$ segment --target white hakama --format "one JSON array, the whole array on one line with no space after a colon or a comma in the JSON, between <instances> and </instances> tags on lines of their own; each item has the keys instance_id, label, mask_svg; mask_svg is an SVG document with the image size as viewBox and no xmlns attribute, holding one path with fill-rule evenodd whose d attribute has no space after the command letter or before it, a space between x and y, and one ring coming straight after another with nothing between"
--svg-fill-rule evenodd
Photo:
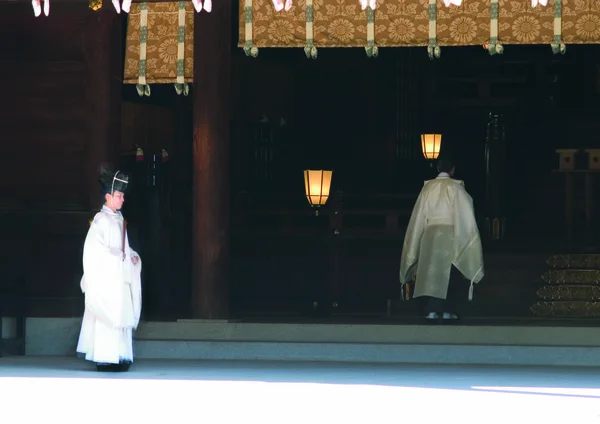
<instances>
[{"instance_id":1,"label":"white hakama","mask_svg":"<svg viewBox=\"0 0 600 424\"><path fill-rule=\"evenodd\" d=\"M124 362L133 362L133 345L132 332L138 326L141 310L141 258L135 266L130 258L139 255L129 247L127 235L125 239L125 259L123 260L122 244L123 216L105 207L95 217L88 232L84 247L83 260L84 274L80 284L85 297L85 310L77 349L78 353L85 355L85 359L100 364L116 364Z\"/></svg>"}]
</instances>

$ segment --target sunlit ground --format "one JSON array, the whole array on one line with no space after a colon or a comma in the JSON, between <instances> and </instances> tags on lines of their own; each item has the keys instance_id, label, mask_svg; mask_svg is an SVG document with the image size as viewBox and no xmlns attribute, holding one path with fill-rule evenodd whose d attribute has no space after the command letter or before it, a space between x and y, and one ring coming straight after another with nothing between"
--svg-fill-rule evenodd
<instances>
[{"instance_id":1,"label":"sunlit ground","mask_svg":"<svg viewBox=\"0 0 600 424\"><path fill-rule=\"evenodd\" d=\"M255 423L259 424L318 423L376 423L445 424L449 423L600 424L600 369L576 368L543 368L440 366L399 366L342 364L166 361L137 361L128 374L98 374L89 363L72 358L0 358L0 422L5 423L95 423Z\"/></svg>"}]
</instances>

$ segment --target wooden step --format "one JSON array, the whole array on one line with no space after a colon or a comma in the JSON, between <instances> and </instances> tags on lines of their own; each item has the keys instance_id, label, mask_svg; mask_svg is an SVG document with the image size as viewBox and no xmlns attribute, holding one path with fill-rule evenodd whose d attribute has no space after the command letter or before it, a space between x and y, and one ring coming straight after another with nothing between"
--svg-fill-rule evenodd
<instances>
[{"instance_id":1,"label":"wooden step","mask_svg":"<svg viewBox=\"0 0 600 424\"><path fill-rule=\"evenodd\" d=\"M560 254L551 256L547 259L547 263L551 268L560 269L571 269L575 268L580 269L600 269L600 254Z\"/></svg>"},{"instance_id":2,"label":"wooden step","mask_svg":"<svg viewBox=\"0 0 600 424\"><path fill-rule=\"evenodd\" d=\"M552 317L589 318L600 317L600 302L588 301L541 301L536 303L531 307L531 311L537 316Z\"/></svg>"},{"instance_id":3,"label":"wooden step","mask_svg":"<svg viewBox=\"0 0 600 424\"><path fill-rule=\"evenodd\" d=\"M600 286L590 285L575 285L571 286L565 285L548 285L542 287L537 291L537 295L544 301L552 300L555 301L596 301L600 300Z\"/></svg>"},{"instance_id":4,"label":"wooden step","mask_svg":"<svg viewBox=\"0 0 600 424\"><path fill-rule=\"evenodd\" d=\"M542 280L548 284L580 284L595 285L600 284L600 270L592 269L565 269L561 270L549 270L542 275Z\"/></svg>"}]
</instances>

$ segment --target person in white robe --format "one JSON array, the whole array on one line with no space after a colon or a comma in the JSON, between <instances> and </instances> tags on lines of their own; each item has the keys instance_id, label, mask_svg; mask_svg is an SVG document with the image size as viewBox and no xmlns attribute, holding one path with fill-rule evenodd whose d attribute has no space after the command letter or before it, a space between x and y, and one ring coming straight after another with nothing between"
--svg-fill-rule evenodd
<instances>
[{"instance_id":1,"label":"person in white robe","mask_svg":"<svg viewBox=\"0 0 600 424\"><path fill-rule=\"evenodd\" d=\"M114 172L102 168L100 180L105 202L100 212L96 214L91 224L85 241L83 253L83 276L81 280L81 289L85 297L85 309L76 353L85 356L85 359L96 363L97 371L127 371L133 360L133 332L139 323L141 308L141 258L129 245L126 229L126 223L120 211L124 202L124 196L128 183L128 176L118 171Z\"/></svg>"},{"instance_id":2,"label":"person in white robe","mask_svg":"<svg viewBox=\"0 0 600 424\"><path fill-rule=\"evenodd\" d=\"M448 159L439 159L438 164L438 177L425 182L413 209L403 244L399 277L404 291L407 283L414 281L414 298L421 298L427 319L458 319L452 300L447 298L451 282L451 274L462 274L470 283L468 298L472 301L473 293L473 285L480 282L484 275L483 259L481 241L475 217L472 198L465 189L463 182L452 178L454 174L454 163ZM456 286L456 281L453 277L452 281Z\"/></svg>"}]
</instances>

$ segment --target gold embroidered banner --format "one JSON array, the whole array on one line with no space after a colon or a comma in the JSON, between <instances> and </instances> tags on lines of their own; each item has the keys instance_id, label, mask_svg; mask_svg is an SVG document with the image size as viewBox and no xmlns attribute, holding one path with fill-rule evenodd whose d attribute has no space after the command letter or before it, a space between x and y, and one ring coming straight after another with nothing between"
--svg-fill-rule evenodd
<instances>
[{"instance_id":1,"label":"gold embroidered banner","mask_svg":"<svg viewBox=\"0 0 600 424\"><path fill-rule=\"evenodd\" d=\"M160 2L134 3L131 7L128 20L124 72L124 84L137 84L139 92L141 87L148 87L148 84L159 84L172 83L176 85L176 89L183 90L182 85L193 81L193 54L194 12L192 2L188 1L182 2Z\"/></svg>"},{"instance_id":2,"label":"gold embroidered banner","mask_svg":"<svg viewBox=\"0 0 600 424\"><path fill-rule=\"evenodd\" d=\"M555 53L564 51L564 44L589 44L600 43L600 0L550 0L546 7L540 6L533 8L530 0L501 0L494 2L487 0L464 0L461 6L444 7L442 0L433 1L431 6L429 0L377 0L376 10L362 10L358 0L312 0L312 7L306 8L306 0L296 0L289 12L275 12L271 0L240 0L239 19L240 23L239 46L244 47L249 55L250 47L254 47L254 55L258 54L258 47L306 47L306 20L312 21L313 41L315 47L367 47L372 41L367 38L367 24L374 13L374 44L380 46L463 46L472 45L507 44L551 44ZM429 37L433 22L433 42Z\"/></svg>"}]
</instances>

